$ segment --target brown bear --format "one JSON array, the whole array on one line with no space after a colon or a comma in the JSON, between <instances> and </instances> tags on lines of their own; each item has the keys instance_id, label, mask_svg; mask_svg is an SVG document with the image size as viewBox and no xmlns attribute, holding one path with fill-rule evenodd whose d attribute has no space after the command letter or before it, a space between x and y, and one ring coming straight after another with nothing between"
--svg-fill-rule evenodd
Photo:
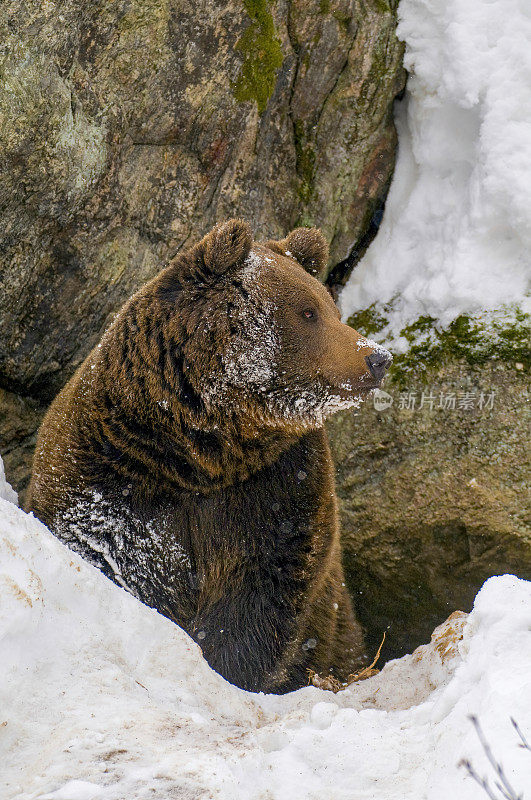
<instances>
[{"instance_id":1,"label":"brown bear","mask_svg":"<svg viewBox=\"0 0 531 800\"><path fill-rule=\"evenodd\" d=\"M52 404L41 426L34 460L28 507L63 541L131 593L181 626L199 643L209 664L229 681L247 690L283 693L308 683L308 669L343 680L364 662L363 637L344 584L332 461L323 422L327 415L355 405L379 383L391 359L389 353L345 326L327 289L308 273L320 270L327 260L328 244L317 229L296 229L283 240L254 244L249 226L238 219L217 226L189 251L180 254L126 303L102 338Z\"/></svg>"}]
</instances>

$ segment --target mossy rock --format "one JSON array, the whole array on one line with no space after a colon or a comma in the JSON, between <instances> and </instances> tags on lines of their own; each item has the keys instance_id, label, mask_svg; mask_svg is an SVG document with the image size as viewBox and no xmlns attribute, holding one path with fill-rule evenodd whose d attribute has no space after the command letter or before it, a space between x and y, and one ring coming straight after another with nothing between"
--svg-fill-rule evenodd
<instances>
[{"instance_id":1,"label":"mossy rock","mask_svg":"<svg viewBox=\"0 0 531 800\"><path fill-rule=\"evenodd\" d=\"M376 410L373 397L368 399L357 413L345 412L332 417L328 425L336 465L347 581L367 630L370 648L374 650L386 630L385 657L397 657L426 641L433 629L455 609L469 611L476 593L487 577L508 572L531 580L531 530L529 526L529 387L523 359L522 336L525 327L522 318L503 332L500 324L497 337L480 336L472 342L473 352L463 353L458 332L470 333L469 323L458 322L435 340L434 351L410 351L399 359L383 388L386 393ZM424 321L416 328L426 329Z\"/></svg>"},{"instance_id":2,"label":"mossy rock","mask_svg":"<svg viewBox=\"0 0 531 800\"><path fill-rule=\"evenodd\" d=\"M283 63L283 56L281 42L278 36L268 0L243 0L243 4L250 18L250 23L236 44L236 48L244 57L239 74L233 85L235 97L241 102L254 100L260 113L264 111L274 89L277 75Z\"/></svg>"},{"instance_id":3,"label":"mossy rock","mask_svg":"<svg viewBox=\"0 0 531 800\"><path fill-rule=\"evenodd\" d=\"M401 331L401 337L409 343L406 352L395 356L389 376L390 381L399 386L406 386L411 379L420 381L429 376L432 368L462 359L471 367L483 365L490 361L502 361L518 370L528 372L531 367L531 352L530 343L531 317L514 305L473 315L459 315L447 328L439 329L434 318L427 316L421 317ZM387 324L386 309L379 310L372 306L368 309L352 314L347 323L364 335L373 336L383 330Z\"/></svg>"}]
</instances>

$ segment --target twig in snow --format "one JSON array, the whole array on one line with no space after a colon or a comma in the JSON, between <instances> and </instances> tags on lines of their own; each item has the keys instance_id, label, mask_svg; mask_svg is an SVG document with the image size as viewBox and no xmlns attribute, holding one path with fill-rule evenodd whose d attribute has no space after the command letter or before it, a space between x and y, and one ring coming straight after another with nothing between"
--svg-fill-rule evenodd
<instances>
[{"instance_id":1,"label":"twig in snow","mask_svg":"<svg viewBox=\"0 0 531 800\"><path fill-rule=\"evenodd\" d=\"M370 666L364 668L357 673L349 675L346 682L342 683L336 678L330 675L322 677L312 670L308 668L308 683L318 688L332 691L336 693L346 688L353 683L363 680L378 674L379 670L374 667L379 658L386 636L385 631L382 640L378 649L377 653Z\"/></svg>"},{"instance_id":2,"label":"twig in snow","mask_svg":"<svg viewBox=\"0 0 531 800\"><path fill-rule=\"evenodd\" d=\"M531 745L527 741L524 735L515 719L511 716L511 722L517 733L522 742L518 746L531 752Z\"/></svg>"},{"instance_id":3,"label":"twig in snow","mask_svg":"<svg viewBox=\"0 0 531 800\"><path fill-rule=\"evenodd\" d=\"M479 740L490 764L494 770L498 779L494 783L504 800L523 800L523 794L517 794L509 782L505 774L502 764L496 761L489 744L484 735L480 725L478 719L475 715L470 715L470 719L474 726ZM483 788L490 800L500 800L491 788L486 777L481 778L475 770L469 760L464 759L459 762L459 766L463 766L471 777Z\"/></svg>"},{"instance_id":4,"label":"twig in snow","mask_svg":"<svg viewBox=\"0 0 531 800\"><path fill-rule=\"evenodd\" d=\"M478 774L474 769L471 763L468 759L463 759L459 762L458 766L465 768L469 776L478 783L485 792L490 799L491 800L500 800L492 791L489 785L486 777L481 778Z\"/></svg>"},{"instance_id":5,"label":"twig in snow","mask_svg":"<svg viewBox=\"0 0 531 800\"><path fill-rule=\"evenodd\" d=\"M359 672L348 676L347 685L371 677L379 672L379 670L375 669L375 665L379 659L383 645L385 641L386 635L385 630L382 639L375 657L370 665Z\"/></svg>"}]
</instances>

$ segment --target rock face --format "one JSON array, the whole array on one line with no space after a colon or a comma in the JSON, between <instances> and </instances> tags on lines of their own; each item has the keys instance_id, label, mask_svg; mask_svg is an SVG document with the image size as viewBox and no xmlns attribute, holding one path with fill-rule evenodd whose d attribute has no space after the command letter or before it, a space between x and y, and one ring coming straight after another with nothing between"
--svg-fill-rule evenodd
<instances>
[{"instance_id":1,"label":"rock face","mask_svg":"<svg viewBox=\"0 0 531 800\"><path fill-rule=\"evenodd\" d=\"M358 411L339 414L330 420L329 431L336 465L347 580L356 601L358 617L368 627L370 647L375 651L384 631L388 632L383 657L396 657L427 641L431 630L457 608L469 612L475 595L487 577L508 572L531 580L531 532L527 516L529 467L528 438L529 427L528 386L524 374L512 362L488 361L473 368L461 359L402 375L397 364L384 387L394 404L378 412L370 400Z\"/></svg>"},{"instance_id":2,"label":"rock face","mask_svg":"<svg viewBox=\"0 0 531 800\"><path fill-rule=\"evenodd\" d=\"M0 453L4 463L9 482L20 491L20 499L22 504L24 497L24 491L28 485L32 458L37 436L37 430L46 411L46 406L31 398L24 398L14 393L8 392L0 388Z\"/></svg>"},{"instance_id":3,"label":"rock face","mask_svg":"<svg viewBox=\"0 0 531 800\"><path fill-rule=\"evenodd\" d=\"M395 3L354 0L311 0L184 3L180 0L125 0L82 3L66 0L60 4L15 0L1 14L0 140L2 221L0 235L0 386L44 402L50 400L95 343L116 308L170 256L221 219L237 215L250 220L257 237L279 237L298 224L317 224L332 242L330 267L346 258L368 227L373 210L384 198L393 168L396 140L391 111L393 98L403 85L402 48L395 35Z\"/></svg>"}]
</instances>

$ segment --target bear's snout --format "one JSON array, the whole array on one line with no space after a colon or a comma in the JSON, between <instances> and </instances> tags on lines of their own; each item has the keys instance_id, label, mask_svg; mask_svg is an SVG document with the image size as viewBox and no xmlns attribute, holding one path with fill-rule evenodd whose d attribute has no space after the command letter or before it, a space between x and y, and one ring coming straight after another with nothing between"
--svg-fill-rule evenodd
<instances>
[{"instance_id":1,"label":"bear's snout","mask_svg":"<svg viewBox=\"0 0 531 800\"><path fill-rule=\"evenodd\" d=\"M377 381L381 381L392 362L392 357L390 353L383 348L379 349L370 355L365 357L365 360L371 374Z\"/></svg>"}]
</instances>

